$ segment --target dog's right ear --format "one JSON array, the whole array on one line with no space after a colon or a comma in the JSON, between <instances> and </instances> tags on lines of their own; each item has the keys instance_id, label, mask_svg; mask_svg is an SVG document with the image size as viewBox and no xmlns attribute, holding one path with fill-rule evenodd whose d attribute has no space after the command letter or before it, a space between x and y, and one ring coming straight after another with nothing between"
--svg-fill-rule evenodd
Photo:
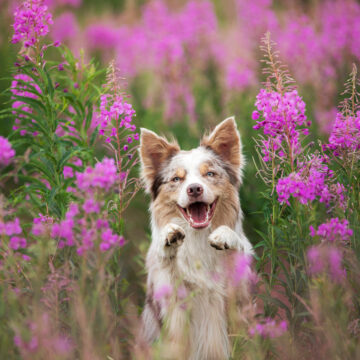
<instances>
[{"instance_id":1,"label":"dog's right ear","mask_svg":"<svg viewBox=\"0 0 360 360\"><path fill-rule=\"evenodd\" d=\"M159 136L153 132L141 127L140 144L141 175L141 176L145 184L146 191L156 197L158 187L161 182L160 171L164 162L180 151L179 145L175 142L169 142L164 138Z\"/></svg>"}]
</instances>

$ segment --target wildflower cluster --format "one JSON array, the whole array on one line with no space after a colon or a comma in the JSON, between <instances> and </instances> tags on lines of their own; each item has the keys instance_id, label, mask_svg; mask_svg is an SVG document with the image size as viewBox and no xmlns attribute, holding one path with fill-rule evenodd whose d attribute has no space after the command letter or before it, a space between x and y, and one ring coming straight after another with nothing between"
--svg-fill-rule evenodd
<instances>
[{"instance_id":1,"label":"wildflower cluster","mask_svg":"<svg viewBox=\"0 0 360 360\"><path fill-rule=\"evenodd\" d=\"M355 116L345 116L341 113L337 113L335 121L329 139L329 143L324 146L325 149L331 150L334 156L339 157L343 157L343 152L350 154L358 153L360 150L360 111L358 111Z\"/></svg>"},{"instance_id":2,"label":"wildflower cluster","mask_svg":"<svg viewBox=\"0 0 360 360\"><path fill-rule=\"evenodd\" d=\"M254 111L252 116L254 120L258 120L261 116L263 120L258 121L254 128L256 130L263 129L263 133L267 138L262 141L262 149L264 161L268 161L277 155L280 157L284 157L288 156L293 157L301 152L301 146L299 141L300 127L303 126L310 126L310 122L307 119L305 113L305 103L295 90L290 91L283 94L273 91L268 91L262 88L258 94L255 104L257 111ZM308 134L308 129L305 127L301 130L303 134Z\"/></svg>"},{"instance_id":3,"label":"wildflower cluster","mask_svg":"<svg viewBox=\"0 0 360 360\"><path fill-rule=\"evenodd\" d=\"M105 94L101 96L100 110L99 119L98 117L99 125L99 133L102 135L109 134L106 140L107 142L111 142L111 137L116 138L118 129L118 127L123 128L129 129L132 131L136 131L136 126L130 122L132 122L132 118L135 113L134 108L133 110L132 105L126 102L121 95ZM127 142L131 143L133 139L139 140L138 134L132 135L134 136L129 136Z\"/></svg>"},{"instance_id":4,"label":"wildflower cluster","mask_svg":"<svg viewBox=\"0 0 360 360\"><path fill-rule=\"evenodd\" d=\"M17 216L14 220L0 220L0 237L3 239L0 243L0 248L3 252L3 256L7 257L10 255L9 250L14 252L17 257L21 257L24 260L28 260L31 258L24 251L28 245L27 241L23 233L22 227L20 225L20 220Z\"/></svg>"},{"instance_id":5,"label":"wildflower cluster","mask_svg":"<svg viewBox=\"0 0 360 360\"><path fill-rule=\"evenodd\" d=\"M78 203L71 203L65 217L65 219L58 223L51 224L51 237L57 240L59 248L67 246L71 247L75 246L79 255L83 255L89 250L94 248L97 244L100 251L106 251L118 246L123 246L125 242L123 237L114 233L110 226L108 219L107 205L103 199L105 194L118 185L120 179L114 159L105 158L93 167L87 167L83 173L76 171L75 180L76 186L68 189L77 197ZM33 231L39 232L39 222L37 218L34 224ZM79 203L79 199L83 199Z\"/></svg>"},{"instance_id":6,"label":"wildflower cluster","mask_svg":"<svg viewBox=\"0 0 360 360\"><path fill-rule=\"evenodd\" d=\"M12 43L17 43L22 41L25 48L33 47L38 43L40 38L48 34L49 30L49 25L53 24L52 15L48 11L48 7L43 4L43 0L27 0L18 7L16 9L14 13L15 21L13 26L14 28L14 34L12 38Z\"/></svg>"},{"instance_id":7,"label":"wildflower cluster","mask_svg":"<svg viewBox=\"0 0 360 360\"><path fill-rule=\"evenodd\" d=\"M87 193L95 191L97 189L104 189L107 191L112 187L113 187L118 178L117 170L114 159L104 158L102 161L97 163L94 168L88 166L83 173L77 172L76 175L76 184L79 189Z\"/></svg>"},{"instance_id":8,"label":"wildflower cluster","mask_svg":"<svg viewBox=\"0 0 360 360\"><path fill-rule=\"evenodd\" d=\"M326 303L327 312L332 311L339 303L337 298L335 303L324 299L331 292L345 294L355 294L356 286L351 288L346 280L347 272L344 265L353 264L356 251L350 250L352 243L356 248L356 231L357 225L349 221L358 211L358 184L353 180L358 178L358 169L355 162L358 158L359 140L358 118L359 114L354 69L348 90L349 98L344 101L338 112L327 144L318 149L314 143L306 144L300 135L308 133L310 124L305 117L305 105L297 92L290 87L292 82L285 69L278 60L278 54L273 51L273 45L268 34L264 42L267 81L264 88L260 90L252 117L257 121L256 130L263 129L265 135L256 142L261 149L261 167L258 171L268 188L265 198L270 202L267 215L268 233L260 244L264 248L260 263L266 273L270 265L266 258L271 258L271 269L269 278L264 280L272 290L271 297L267 304L271 307L275 298L286 312L287 318L291 319L291 311L298 312L297 319L303 317L298 309L303 306L303 311L311 311L317 322L320 300ZM264 337L268 336L266 324L259 323L251 329L251 334L258 334ZM286 292L294 292L296 296L288 295L287 301L295 303L300 300L299 306L288 306L281 295L277 298L280 286ZM326 220L317 227L313 225L319 217ZM270 320L268 326L277 328L274 321ZM328 320L329 315L324 311L322 316ZM334 328L338 328L338 320L335 318ZM357 271L355 266L350 265L351 271ZM281 279L279 286L273 279ZM344 302L341 306L345 306L345 295L341 295ZM348 323L346 319L343 325L345 330ZM310 277L304 282L305 273ZM303 289L298 288L299 283L304 285ZM277 314L281 316L282 311L278 309ZM290 99L285 105L284 98ZM291 323L298 321L292 318Z\"/></svg>"},{"instance_id":9,"label":"wildflower cluster","mask_svg":"<svg viewBox=\"0 0 360 360\"><path fill-rule=\"evenodd\" d=\"M311 225L310 228L310 233L312 237L318 236L326 242L333 242L337 241L342 242L347 242L353 234L353 230L349 228L349 224L348 220L344 219L340 220L339 218L331 218L326 222L320 225L317 230Z\"/></svg>"},{"instance_id":10,"label":"wildflower cluster","mask_svg":"<svg viewBox=\"0 0 360 360\"><path fill-rule=\"evenodd\" d=\"M276 188L278 196L278 201L290 205L289 201L290 195L297 199L303 204L313 201L318 198L320 202L329 203L331 199L331 194L327 184L328 178L332 177L333 173L324 162L324 159L320 156L315 156L315 155L306 162L299 163L297 172L293 172L288 176L279 179Z\"/></svg>"},{"instance_id":11,"label":"wildflower cluster","mask_svg":"<svg viewBox=\"0 0 360 360\"><path fill-rule=\"evenodd\" d=\"M120 161L121 156L119 152L120 150L127 151L131 142L139 140L139 134L135 133L136 129L136 126L133 122L133 117L135 116L135 112L131 104L126 101L125 97L120 88L120 77L117 70L115 68L113 63L109 65L106 84L104 86L106 93L103 94L100 99L100 112L97 114L96 125L98 125L100 135L106 136L106 143L114 143L118 150L118 161Z\"/></svg>"},{"instance_id":12,"label":"wildflower cluster","mask_svg":"<svg viewBox=\"0 0 360 360\"><path fill-rule=\"evenodd\" d=\"M331 131L328 144L323 145L323 150L328 150L333 156L341 161L354 163L355 161L359 160L360 148L360 122L359 91L359 81L357 78L357 68L355 64L353 64L353 68L349 78L345 85L345 91L341 94L346 96L340 105L334 122Z\"/></svg>"}]
</instances>

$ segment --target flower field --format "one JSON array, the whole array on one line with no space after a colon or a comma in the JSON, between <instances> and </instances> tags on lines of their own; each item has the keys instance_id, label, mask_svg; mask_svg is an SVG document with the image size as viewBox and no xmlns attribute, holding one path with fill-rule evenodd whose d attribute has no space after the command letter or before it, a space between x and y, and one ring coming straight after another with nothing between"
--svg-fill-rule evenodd
<instances>
[{"instance_id":1,"label":"flower field","mask_svg":"<svg viewBox=\"0 0 360 360\"><path fill-rule=\"evenodd\" d=\"M234 115L240 131L246 162L240 193L245 232L257 253L252 260L239 253L229 276L233 295L228 304L231 359L360 359L360 70L360 3L355 0L253 0L132 1L128 0L0 0L0 252L0 359L167 359L169 345L165 325L161 338L153 344L145 344L140 337L141 315L145 299L145 256L150 243L148 204L139 175L138 147L141 127L175 137L183 149L196 148L203 133L225 118ZM195 294L165 286L154 294L155 299L171 302L175 292L179 302L172 305L190 314L187 301ZM252 297L239 304L234 293L240 283L249 288Z\"/></svg>"}]
</instances>

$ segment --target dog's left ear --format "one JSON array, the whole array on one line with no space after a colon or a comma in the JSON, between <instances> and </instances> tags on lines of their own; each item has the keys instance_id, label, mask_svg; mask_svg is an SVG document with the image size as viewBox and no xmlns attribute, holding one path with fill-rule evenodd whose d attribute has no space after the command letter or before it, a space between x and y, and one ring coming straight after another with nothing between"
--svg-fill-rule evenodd
<instances>
[{"instance_id":1,"label":"dog's left ear","mask_svg":"<svg viewBox=\"0 0 360 360\"><path fill-rule=\"evenodd\" d=\"M200 145L210 149L216 153L222 160L230 164L235 168L240 169L243 165L243 159L241 149L241 142L240 137L234 117L229 117L216 126L214 130L209 135L204 137L201 141Z\"/></svg>"}]
</instances>

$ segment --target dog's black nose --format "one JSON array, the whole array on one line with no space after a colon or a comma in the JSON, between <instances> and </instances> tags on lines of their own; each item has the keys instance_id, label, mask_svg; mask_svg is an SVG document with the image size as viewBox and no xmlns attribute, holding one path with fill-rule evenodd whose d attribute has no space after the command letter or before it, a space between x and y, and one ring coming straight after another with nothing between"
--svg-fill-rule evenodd
<instances>
[{"instance_id":1,"label":"dog's black nose","mask_svg":"<svg viewBox=\"0 0 360 360\"><path fill-rule=\"evenodd\" d=\"M199 184L195 183L190 185L189 185L187 189L187 193L189 197L193 197L195 198L201 196L203 192L203 187Z\"/></svg>"}]
</instances>

